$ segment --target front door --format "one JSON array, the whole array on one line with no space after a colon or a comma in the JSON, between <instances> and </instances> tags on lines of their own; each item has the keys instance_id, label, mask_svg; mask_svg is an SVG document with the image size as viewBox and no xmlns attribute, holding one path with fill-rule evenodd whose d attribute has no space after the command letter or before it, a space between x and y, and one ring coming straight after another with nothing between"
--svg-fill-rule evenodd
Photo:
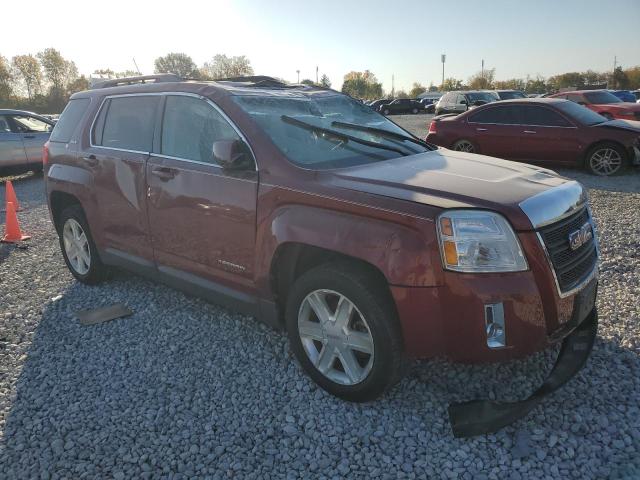
<instances>
[{"instance_id":1,"label":"front door","mask_svg":"<svg viewBox=\"0 0 640 480\"><path fill-rule=\"evenodd\" d=\"M514 106L498 104L480 108L472 113L468 116L468 121L473 133L473 137L479 148L481 154L505 158L514 159L518 159L519 152L517 144L522 132L522 127L518 124L519 120Z\"/></svg>"},{"instance_id":2,"label":"front door","mask_svg":"<svg viewBox=\"0 0 640 480\"><path fill-rule=\"evenodd\" d=\"M100 226L97 231L104 248L109 248L145 259L151 263L154 259L149 235L146 202L147 191L145 176L145 168L153 143L154 132L161 96L140 94L117 96L106 99L95 122L90 146L83 147L80 165L91 172L95 197L99 200L96 206L99 213Z\"/></svg>"},{"instance_id":3,"label":"front door","mask_svg":"<svg viewBox=\"0 0 640 480\"><path fill-rule=\"evenodd\" d=\"M220 140L242 140L241 136L217 106L202 98L188 95L166 95L161 130L161 139L147 165L148 197L148 213L155 257L159 268L168 267L191 273L208 279L230 284L243 283L250 285L253 280L258 178L255 167L248 171L229 172L216 163L212 153L213 142Z\"/></svg>"},{"instance_id":4,"label":"front door","mask_svg":"<svg viewBox=\"0 0 640 480\"><path fill-rule=\"evenodd\" d=\"M521 113L522 135L519 145L520 154L522 159L537 162L545 162L549 161L573 164L582 153L578 129L567 119L559 113L547 107L532 105L525 105L518 107Z\"/></svg>"},{"instance_id":5,"label":"front door","mask_svg":"<svg viewBox=\"0 0 640 480\"><path fill-rule=\"evenodd\" d=\"M35 117L27 115L13 115L13 120L17 128L21 135L28 164L33 164L40 163L42 156L42 147L49 137L52 125Z\"/></svg>"}]
</instances>

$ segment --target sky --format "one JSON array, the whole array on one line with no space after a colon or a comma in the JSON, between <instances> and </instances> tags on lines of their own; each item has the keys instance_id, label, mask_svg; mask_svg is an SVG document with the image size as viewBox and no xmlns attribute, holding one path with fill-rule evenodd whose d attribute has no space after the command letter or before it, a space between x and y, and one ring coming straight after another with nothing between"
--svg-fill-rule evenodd
<instances>
[{"instance_id":1,"label":"sky","mask_svg":"<svg viewBox=\"0 0 640 480\"><path fill-rule=\"evenodd\" d=\"M482 58L487 69L495 68L497 79L542 75L546 77L568 71L613 70L614 56L622 67L640 65L640 0L539 0L532 2L497 0L486 2L468 0L448 1L407 0L277 1L241 0L176 1L114 0L107 2L71 0L30 0L28 16L23 2L5 1L2 7L3 40L0 44L0 55L10 58L17 54L36 53L48 47L57 48L64 57L75 62L81 74L88 75L96 69L135 70L134 57L143 75L153 73L153 59L170 52L185 52L200 66L218 53L248 56L256 74L277 76L295 82L300 69L300 79L315 79L316 67L330 78L333 88L340 88L344 74L350 71L372 70L387 91L391 90L393 75L395 88L408 90L414 82L440 84L442 74L441 54L446 54L445 76L466 80L481 69Z\"/></svg>"}]
</instances>

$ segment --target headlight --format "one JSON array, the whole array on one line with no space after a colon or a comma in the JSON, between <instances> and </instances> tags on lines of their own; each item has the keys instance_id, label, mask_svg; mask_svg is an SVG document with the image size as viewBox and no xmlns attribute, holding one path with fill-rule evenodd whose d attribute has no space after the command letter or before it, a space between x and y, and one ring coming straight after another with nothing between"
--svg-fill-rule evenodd
<instances>
[{"instance_id":1,"label":"headlight","mask_svg":"<svg viewBox=\"0 0 640 480\"><path fill-rule=\"evenodd\" d=\"M528 266L518 239L513 230L505 218L499 214L487 211L465 210L454 210L445 212L438 217L438 232L440 248L444 267L449 270L464 272L511 272L527 270Z\"/></svg>"}]
</instances>

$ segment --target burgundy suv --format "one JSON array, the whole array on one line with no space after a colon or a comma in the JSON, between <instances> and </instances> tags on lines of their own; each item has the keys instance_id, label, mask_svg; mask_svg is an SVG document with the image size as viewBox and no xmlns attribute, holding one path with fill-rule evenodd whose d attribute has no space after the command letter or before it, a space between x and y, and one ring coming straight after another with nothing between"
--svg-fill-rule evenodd
<instances>
[{"instance_id":1,"label":"burgundy suv","mask_svg":"<svg viewBox=\"0 0 640 480\"><path fill-rule=\"evenodd\" d=\"M286 85L268 77L249 77L213 82L193 82L158 76L119 80L73 96L57 124L44 151L47 198L66 263L77 280L92 284L103 279L109 267L120 266L258 317L273 326L286 329L292 349L306 372L324 389L347 400L364 401L377 397L401 378L409 359L442 356L461 362L503 361L527 355L564 340L557 366L542 388L526 401L514 403L470 402L449 409L456 436L495 430L527 412L543 394L554 390L579 370L589 354L597 326L596 301L598 248L583 186L541 168L431 147L364 105L338 92L317 87Z\"/></svg>"}]
</instances>

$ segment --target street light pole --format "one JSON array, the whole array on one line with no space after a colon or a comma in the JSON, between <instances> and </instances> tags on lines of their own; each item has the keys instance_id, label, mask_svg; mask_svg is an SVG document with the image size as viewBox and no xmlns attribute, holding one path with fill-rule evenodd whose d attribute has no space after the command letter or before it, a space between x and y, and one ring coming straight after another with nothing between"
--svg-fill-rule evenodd
<instances>
[{"instance_id":1,"label":"street light pole","mask_svg":"<svg viewBox=\"0 0 640 480\"><path fill-rule=\"evenodd\" d=\"M298 70L300 69L296 70L297 74L297 82L299 85L300 81L300 70Z\"/></svg>"},{"instance_id":2,"label":"street light pole","mask_svg":"<svg viewBox=\"0 0 640 480\"><path fill-rule=\"evenodd\" d=\"M445 73L445 68L446 54L442 54L441 56L442 68L442 78L441 89L444 85Z\"/></svg>"}]
</instances>

